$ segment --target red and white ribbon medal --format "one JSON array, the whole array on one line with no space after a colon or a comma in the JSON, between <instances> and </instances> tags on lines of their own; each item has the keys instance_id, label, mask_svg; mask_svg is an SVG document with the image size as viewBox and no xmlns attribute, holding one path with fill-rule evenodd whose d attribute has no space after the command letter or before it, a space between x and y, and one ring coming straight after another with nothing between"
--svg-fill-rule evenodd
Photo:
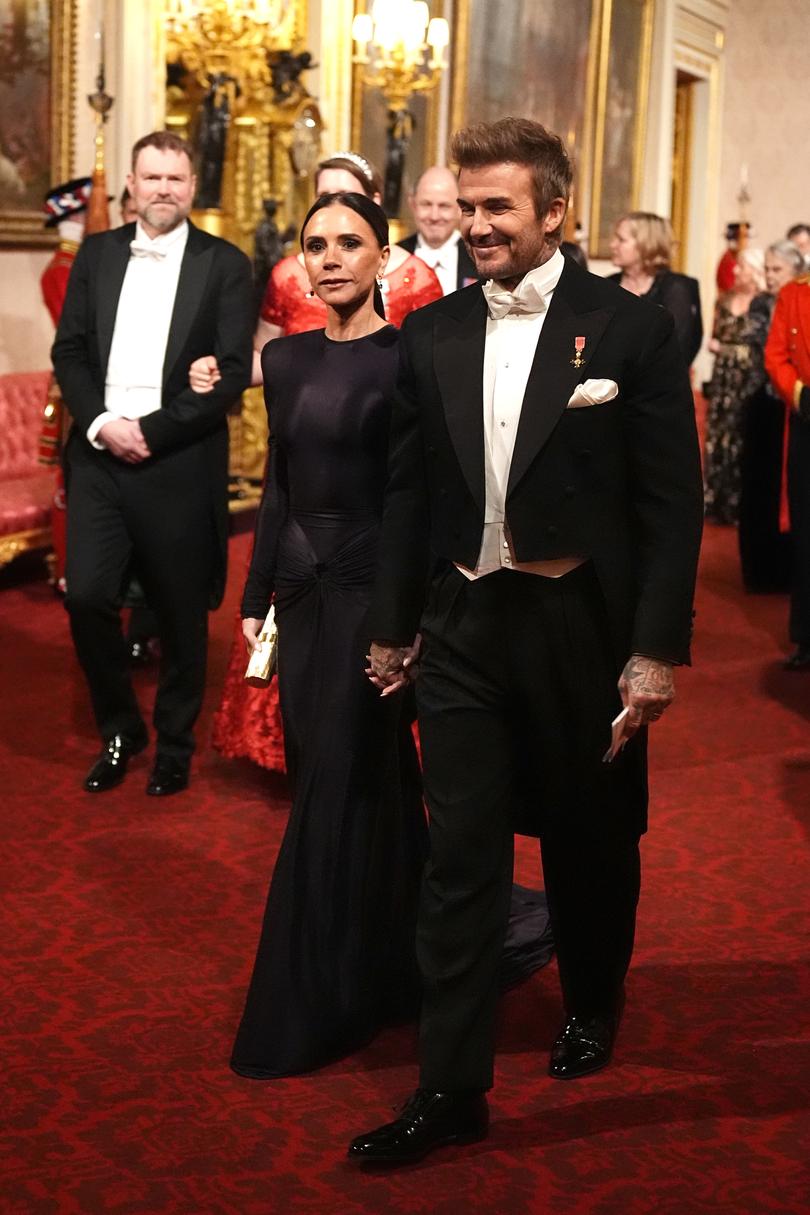
<instances>
[{"instance_id":1,"label":"red and white ribbon medal","mask_svg":"<svg viewBox=\"0 0 810 1215\"><path fill-rule=\"evenodd\" d=\"M569 361L576 368L583 366L585 361L582 356L585 346L585 336L576 336L574 340L575 353L575 357Z\"/></svg>"}]
</instances>

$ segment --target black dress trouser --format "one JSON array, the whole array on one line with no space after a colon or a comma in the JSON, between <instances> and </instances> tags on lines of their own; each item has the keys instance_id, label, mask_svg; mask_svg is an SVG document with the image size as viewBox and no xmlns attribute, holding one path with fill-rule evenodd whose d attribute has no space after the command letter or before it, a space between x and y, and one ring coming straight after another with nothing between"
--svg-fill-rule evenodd
<instances>
[{"instance_id":1,"label":"black dress trouser","mask_svg":"<svg viewBox=\"0 0 810 1215\"><path fill-rule=\"evenodd\" d=\"M789 503L793 546L793 575L790 614L790 639L802 648L810 648L810 422L794 415L790 421L788 480Z\"/></svg>"},{"instance_id":2,"label":"black dress trouser","mask_svg":"<svg viewBox=\"0 0 810 1215\"><path fill-rule=\"evenodd\" d=\"M438 1092L488 1088L492 1085L498 970L509 911L515 826L540 835L545 883L567 1013L613 1016L632 952L640 878L638 839L646 826L646 739L641 733L610 766L601 762L610 740L610 723L621 707L602 594L590 563L557 580L504 570L470 583L451 566L434 583L422 623L423 655L417 689L425 790L430 816L431 851L423 882L416 947L425 990L420 1032L421 1086Z\"/></svg>"},{"instance_id":3,"label":"black dress trouser","mask_svg":"<svg viewBox=\"0 0 810 1215\"><path fill-rule=\"evenodd\" d=\"M67 532L66 601L75 648L89 686L96 721L103 740L119 734L137 743L146 740L146 729L131 683L129 659L120 616L131 560L135 559L147 598L156 615L161 646L161 669L153 717L159 752L186 761L194 749L193 728L201 706L205 683L208 608L213 560L214 528L204 451L200 445L132 466L96 450L74 433L67 447L68 521Z\"/></svg>"}]
</instances>

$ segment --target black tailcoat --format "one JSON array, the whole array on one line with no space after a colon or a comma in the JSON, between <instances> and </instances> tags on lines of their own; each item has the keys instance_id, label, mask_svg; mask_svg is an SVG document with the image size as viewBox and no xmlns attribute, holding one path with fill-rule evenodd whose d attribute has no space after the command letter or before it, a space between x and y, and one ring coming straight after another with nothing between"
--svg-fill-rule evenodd
<instances>
[{"instance_id":1,"label":"black tailcoat","mask_svg":"<svg viewBox=\"0 0 810 1215\"><path fill-rule=\"evenodd\" d=\"M141 428L156 463L166 454L198 445L204 450L207 478L192 477L176 487L178 495L204 496L211 504L212 540L217 556L210 603L216 607L224 594L228 528L227 505L228 451L227 412L250 383L252 360L252 286L249 259L234 246L190 224L173 310L163 371L162 409L141 419ZM86 457L108 460L112 457L91 447L84 437L94 418L104 411L104 388L119 296L128 264L134 223L84 239L75 261L52 353L54 368L75 427L73 442L83 443ZM209 353L217 356L222 379L209 394L196 395L189 386L188 370L192 360Z\"/></svg>"},{"instance_id":2,"label":"black tailcoat","mask_svg":"<svg viewBox=\"0 0 810 1215\"><path fill-rule=\"evenodd\" d=\"M537 347L524 398L509 479L506 514L518 561L583 555L592 558L606 602L618 668L634 652L685 664L689 662L693 596L702 524L702 497L699 454L692 394L670 314L644 302L566 259ZM481 542L485 506L483 368L487 310L481 286L475 284L413 313L403 325L401 370L393 417L390 468L379 573L370 619L370 636L405 643L417 632L432 563L475 566ZM575 409L565 408L577 384L591 378L614 380L620 391L609 403ZM574 366L576 338L584 339L583 366Z\"/></svg>"},{"instance_id":3,"label":"black tailcoat","mask_svg":"<svg viewBox=\"0 0 810 1215\"><path fill-rule=\"evenodd\" d=\"M458 251L456 289L460 289L480 279L478 273L463 240L459 239L457 247ZM398 243L403 248L411 254L415 254L417 243L417 234L413 233Z\"/></svg>"}]
</instances>

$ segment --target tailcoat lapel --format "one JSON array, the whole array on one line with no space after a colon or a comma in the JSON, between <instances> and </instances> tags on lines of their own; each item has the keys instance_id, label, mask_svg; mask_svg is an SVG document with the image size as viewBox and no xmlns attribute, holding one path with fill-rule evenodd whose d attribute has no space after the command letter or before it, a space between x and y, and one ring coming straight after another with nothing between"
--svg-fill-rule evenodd
<instances>
[{"instance_id":1,"label":"tailcoat lapel","mask_svg":"<svg viewBox=\"0 0 810 1215\"><path fill-rule=\"evenodd\" d=\"M468 288L453 299L454 311L441 313L437 316L434 340L434 370L438 381L447 427L460 465L472 495L483 516L485 505L483 390L484 347L486 334L487 308L481 289Z\"/></svg>"},{"instance_id":2,"label":"tailcoat lapel","mask_svg":"<svg viewBox=\"0 0 810 1215\"><path fill-rule=\"evenodd\" d=\"M557 424L576 385L587 378L588 366L600 338L613 314L613 308L593 310L588 298L587 276L567 259L566 264L553 296L540 336L526 387L510 470L507 498L525 474ZM581 356L584 364L577 368L572 365L577 337L586 339Z\"/></svg>"},{"instance_id":3,"label":"tailcoat lapel","mask_svg":"<svg viewBox=\"0 0 810 1215\"><path fill-rule=\"evenodd\" d=\"M135 224L127 224L111 233L111 239L104 242L96 288L96 326L100 366L106 375L118 303L130 255L129 246L135 232Z\"/></svg>"},{"instance_id":4,"label":"tailcoat lapel","mask_svg":"<svg viewBox=\"0 0 810 1215\"><path fill-rule=\"evenodd\" d=\"M181 354L204 297L206 282L212 266L216 244L203 241L199 229L189 222L189 230L178 282L163 368L163 379L164 387L174 366Z\"/></svg>"}]
</instances>

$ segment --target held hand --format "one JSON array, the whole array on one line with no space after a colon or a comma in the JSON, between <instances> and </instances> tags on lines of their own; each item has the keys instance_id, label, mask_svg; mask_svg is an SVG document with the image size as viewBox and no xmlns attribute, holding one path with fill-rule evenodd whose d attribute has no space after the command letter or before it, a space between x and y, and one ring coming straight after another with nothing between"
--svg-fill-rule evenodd
<instances>
[{"instance_id":1,"label":"held hand","mask_svg":"<svg viewBox=\"0 0 810 1215\"><path fill-rule=\"evenodd\" d=\"M367 656L370 664L365 672L374 686L381 691L382 696L390 695L404 687L415 678L422 637L418 634L411 646L395 646L375 642L371 643L370 652Z\"/></svg>"},{"instance_id":2,"label":"held hand","mask_svg":"<svg viewBox=\"0 0 810 1215\"><path fill-rule=\"evenodd\" d=\"M246 644L247 652L250 657L258 644L258 637L264 623L263 619L251 618L242 618L242 631Z\"/></svg>"},{"instance_id":3,"label":"held hand","mask_svg":"<svg viewBox=\"0 0 810 1215\"><path fill-rule=\"evenodd\" d=\"M138 422L123 418L111 420L103 425L98 432L98 439L113 455L125 462L136 464L148 458L151 454Z\"/></svg>"},{"instance_id":4,"label":"held hand","mask_svg":"<svg viewBox=\"0 0 810 1215\"><path fill-rule=\"evenodd\" d=\"M635 654L627 662L618 684L624 706L629 709L625 732L626 736L633 736L641 726L655 722L672 702L675 695L673 669L669 662Z\"/></svg>"},{"instance_id":5,"label":"held hand","mask_svg":"<svg viewBox=\"0 0 810 1215\"><path fill-rule=\"evenodd\" d=\"M189 367L189 383L193 391L199 394L205 394L211 391L215 385L220 380L221 376L215 356L211 355L198 358Z\"/></svg>"}]
</instances>

